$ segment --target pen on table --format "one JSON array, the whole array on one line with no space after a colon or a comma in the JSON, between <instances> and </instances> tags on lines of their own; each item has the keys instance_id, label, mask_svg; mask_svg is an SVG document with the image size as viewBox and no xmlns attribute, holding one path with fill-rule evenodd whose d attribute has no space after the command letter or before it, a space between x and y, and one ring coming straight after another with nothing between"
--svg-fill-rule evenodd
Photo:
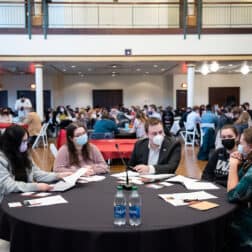
<instances>
[{"instance_id":1,"label":"pen on table","mask_svg":"<svg viewBox=\"0 0 252 252\"><path fill-rule=\"evenodd\" d=\"M187 203L196 201L199 202L201 200L197 199L183 199L183 202Z\"/></svg>"}]
</instances>

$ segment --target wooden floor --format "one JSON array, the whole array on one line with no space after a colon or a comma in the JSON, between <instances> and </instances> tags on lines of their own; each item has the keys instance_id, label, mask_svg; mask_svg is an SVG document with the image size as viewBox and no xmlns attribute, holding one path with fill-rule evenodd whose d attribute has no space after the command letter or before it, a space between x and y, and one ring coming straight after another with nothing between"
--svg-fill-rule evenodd
<instances>
[{"instance_id":1,"label":"wooden floor","mask_svg":"<svg viewBox=\"0 0 252 252\"><path fill-rule=\"evenodd\" d=\"M206 161L201 161L197 160L198 147L188 147L184 148L184 146L182 150L181 160L178 168L176 172L178 174L179 174L195 178L200 178L203 170L206 164ZM51 171L53 166L54 158L52 154L51 153L49 148L37 148L32 150L32 155L33 159L38 166L42 169L47 171ZM123 171L124 168L121 164L120 160L113 160L112 162L111 169L111 173Z\"/></svg>"}]
</instances>

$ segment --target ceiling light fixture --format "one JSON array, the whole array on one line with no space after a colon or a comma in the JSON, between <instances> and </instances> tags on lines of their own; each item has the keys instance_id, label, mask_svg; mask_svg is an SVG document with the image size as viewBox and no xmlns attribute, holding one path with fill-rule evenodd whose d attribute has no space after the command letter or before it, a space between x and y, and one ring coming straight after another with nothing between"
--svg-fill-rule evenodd
<instances>
[{"instance_id":1,"label":"ceiling light fixture","mask_svg":"<svg viewBox=\"0 0 252 252\"><path fill-rule=\"evenodd\" d=\"M182 88L186 89L187 87L187 83L183 82L181 84L181 88Z\"/></svg>"},{"instance_id":2,"label":"ceiling light fixture","mask_svg":"<svg viewBox=\"0 0 252 252\"><path fill-rule=\"evenodd\" d=\"M36 83L35 85L34 83L30 85L31 89L35 89L36 87Z\"/></svg>"},{"instance_id":3,"label":"ceiling light fixture","mask_svg":"<svg viewBox=\"0 0 252 252\"><path fill-rule=\"evenodd\" d=\"M209 67L207 63L203 63L203 64L200 69L201 74L203 75L207 75L209 72Z\"/></svg>"},{"instance_id":4,"label":"ceiling light fixture","mask_svg":"<svg viewBox=\"0 0 252 252\"><path fill-rule=\"evenodd\" d=\"M210 65L210 68L211 72L217 72L219 69L219 65L217 61L213 61Z\"/></svg>"},{"instance_id":5,"label":"ceiling light fixture","mask_svg":"<svg viewBox=\"0 0 252 252\"><path fill-rule=\"evenodd\" d=\"M241 67L240 71L243 75L247 75L250 71L249 66L248 67L247 62L244 62L242 66Z\"/></svg>"}]
</instances>

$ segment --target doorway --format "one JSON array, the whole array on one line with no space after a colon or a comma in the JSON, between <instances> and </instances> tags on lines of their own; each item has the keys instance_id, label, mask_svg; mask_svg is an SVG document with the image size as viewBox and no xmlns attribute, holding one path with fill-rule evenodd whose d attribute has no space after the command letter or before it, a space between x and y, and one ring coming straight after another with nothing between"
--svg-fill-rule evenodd
<instances>
[{"instance_id":1,"label":"doorway","mask_svg":"<svg viewBox=\"0 0 252 252\"><path fill-rule=\"evenodd\" d=\"M36 98L35 91L27 90L18 90L17 93L17 99L19 99L22 95L30 99L33 108L36 109ZM44 107L44 111L47 111L48 108L51 108L51 91L49 90L45 90L43 91Z\"/></svg>"},{"instance_id":2,"label":"doorway","mask_svg":"<svg viewBox=\"0 0 252 252\"><path fill-rule=\"evenodd\" d=\"M123 90L93 90L93 107L100 107L109 108L123 104Z\"/></svg>"},{"instance_id":3,"label":"doorway","mask_svg":"<svg viewBox=\"0 0 252 252\"><path fill-rule=\"evenodd\" d=\"M4 108L8 107L8 91L6 90L1 90L0 93L0 107L3 108Z\"/></svg>"},{"instance_id":4,"label":"doorway","mask_svg":"<svg viewBox=\"0 0 252 252\"><path fill-rule=\"evenodd\" d=\"M240 87L209 87L209 104L214 105L214 104L218 104L220 106L224 105L228 106L239 105L240 103Z\"/></svg>"},{"instance_id":5,"label":"doorway","mask_svg":"<svg viewBox=\"0 0 252 252\"><path fill-rule=\"evenodd\" d=\"M176 90L176 109L186 108L187 106L187 90Z\"/></svg>"}]
</instances>

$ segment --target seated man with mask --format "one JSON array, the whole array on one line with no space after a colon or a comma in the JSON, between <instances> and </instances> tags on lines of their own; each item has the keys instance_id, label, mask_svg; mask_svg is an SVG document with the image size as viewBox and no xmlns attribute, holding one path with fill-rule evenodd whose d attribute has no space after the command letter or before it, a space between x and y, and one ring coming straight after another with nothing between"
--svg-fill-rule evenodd
<instances>
[{"instance_id":1,"label":"seated man with mask","mask_svg":"<svg viewBox=\"0 0 252 252\"><path fill-rule=\"evenodd\" d=\"M145 127L147 138L140 140L136 143L130 160L128 165L141 174L148 174L171 173L175 173L180 161L181 151L181 146L180 142L173 137L165 136L164 129L162 123L159 119L155 118L151 118L145 123Z\"/></svg>"}]
</instances>

